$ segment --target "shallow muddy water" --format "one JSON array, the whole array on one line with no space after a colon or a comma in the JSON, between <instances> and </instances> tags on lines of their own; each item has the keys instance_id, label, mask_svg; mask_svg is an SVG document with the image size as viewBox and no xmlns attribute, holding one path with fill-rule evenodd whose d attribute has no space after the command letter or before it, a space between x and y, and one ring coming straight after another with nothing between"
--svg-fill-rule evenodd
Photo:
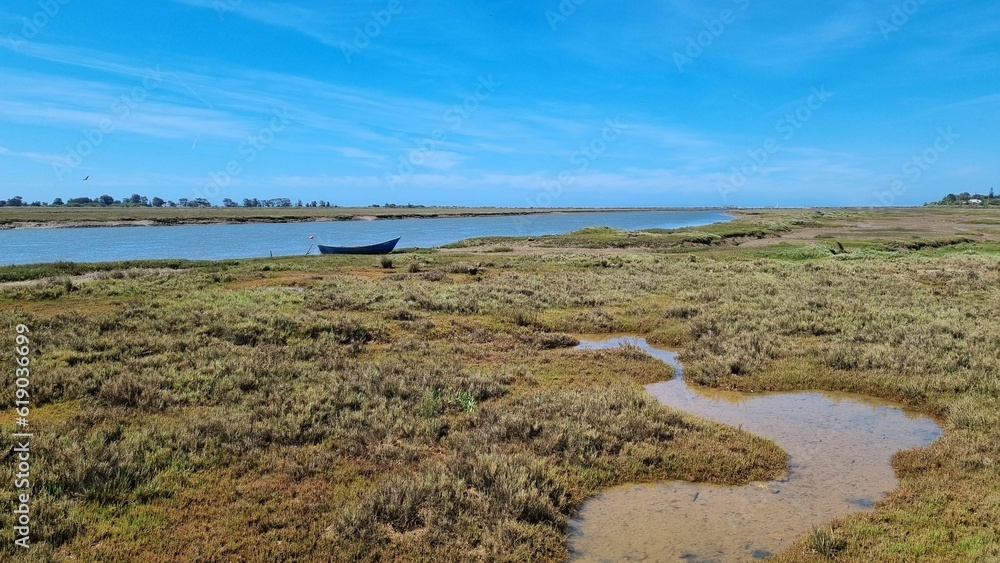
<instances>
[{"instance_id":1,"label":"shallow muddy water","mask_svg":"<svg viewBox=\"0 0 1000 563\"><path fill-rule=\"evenodd\" d=\"M673 561L704 562L743 561L766 557L790 545L800 537L840 516L870 508L899 484L889 462L896 451L928 445L943 433L931 419L885 402L859 396L824 392L750 394L686 387L682 370L673 353L652 348L641 338L616 338L599 342L583 342L579 348L606 348L629 342L675 367L677 374L671 381L645 386L647 391L663 404L772 439L789 454L789 473L780 480L743 486L721 486L676 481L653 484L629 485L609 490L588 501L571 525L570 551L575 561Z\"/></svg>"}]
</instances>

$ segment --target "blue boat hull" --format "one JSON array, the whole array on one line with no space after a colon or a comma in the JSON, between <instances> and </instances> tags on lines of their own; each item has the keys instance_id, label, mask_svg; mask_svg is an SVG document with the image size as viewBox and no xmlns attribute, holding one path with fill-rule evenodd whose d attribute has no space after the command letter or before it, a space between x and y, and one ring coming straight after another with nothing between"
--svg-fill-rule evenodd
<instances>
[{"instance_id":1,"label":"blue boat hull","mask_svg":"<svg viewBox=\"0 0 1000 563\"><path fill-rule=\"evenodd\" d=\"M341 247L322 245L317 245L321 254L342 254L365 255L379 255L391 253L401 237L392 240L372 245L352 247Z\"/></svg>"}]
</instances>

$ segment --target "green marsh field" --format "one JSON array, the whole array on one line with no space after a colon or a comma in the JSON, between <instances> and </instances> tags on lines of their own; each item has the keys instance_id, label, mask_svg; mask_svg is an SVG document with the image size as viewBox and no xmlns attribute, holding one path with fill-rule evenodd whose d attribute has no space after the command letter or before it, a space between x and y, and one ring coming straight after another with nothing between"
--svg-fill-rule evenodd
<instances>
[{"instance_id":1,"label":"green marsh field","mask_svg":"<svg viewBox=\"0 0 1000 563\"><path fill-rule=\"evenodd\" d=\"M179 560L558 561L567 559L568 521L588 497L617 484L679 479L732 485L772 479L786 472L786 454L771 441L659 405L641 385L671 378L671 368L636 349L574 350L578 335L633 334L680 353L689 382L744 391L816 389L852 392L899 402L936 418L946 433L929 447L897 453L892 463L901 485L871 510L829 523L773 558L779 561L979 561L1000 558L1000 219L1000 210L927 209L747 211L731 223L686 229L629 232L597 227L559 236L470 240L441 249L376 257L317 256L212 262L164 261L0 267L0 310L7 322L0 362L14 366L16 324L31 330L31 549L0 542L0 559L32 561ZM15 507L15 399L9 377L0 415L5 456L0 469L0 504ZM10 537L15 518L5 509L0 524Z\"/></svg>"}]
</instances>

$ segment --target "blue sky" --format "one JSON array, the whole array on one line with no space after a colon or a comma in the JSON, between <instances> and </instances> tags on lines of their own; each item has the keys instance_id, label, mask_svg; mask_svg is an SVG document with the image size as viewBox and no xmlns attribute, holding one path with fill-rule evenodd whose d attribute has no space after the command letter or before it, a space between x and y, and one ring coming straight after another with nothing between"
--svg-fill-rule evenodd
<instances>
[{"instance_id":1,"label":"blue sky","mask_svg":"<svg viewBox=\"0 0 1000 563\"><path fill-rule=\"evenodd\" d=\"M383 203L520 206L912 205L938 199L947 192L987 191L1000 180L1000 6L993 0L820 1L811 3L671 0L630 5L596 0L493 2L182 0L85 2L78 0L8 0L0 10L0 197L24 196L28 200L137 193L166 199L280 197L355 205Z\"/></svg>"}]
</instances>

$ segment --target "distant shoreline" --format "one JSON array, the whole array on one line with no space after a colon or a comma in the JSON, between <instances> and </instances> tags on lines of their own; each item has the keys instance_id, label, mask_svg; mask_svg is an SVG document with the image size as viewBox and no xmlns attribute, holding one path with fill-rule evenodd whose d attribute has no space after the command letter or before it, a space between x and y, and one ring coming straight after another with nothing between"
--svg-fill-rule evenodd
<instances>
[{"instance_id":1,"label":"distant shoreline","mask_svg":"<svg viewBox=\"0 0 1000 563\"><path fill-rule=\"evenodd\" d=\"M560 214L567 213L645 212L686 211L694 212L711 211L736 212L733 208L710 207L679 208L675 207L649 208L551 208L541 209L519 208L502 209L496 208L327 208L321 213L311 208L206 208L185 210L153 208L80 208L56 208L0 209L0 230L31 229L135 227L161 226L210 225L360 221L447 218L492 217Z\"/></svg>"}]
</instances>

